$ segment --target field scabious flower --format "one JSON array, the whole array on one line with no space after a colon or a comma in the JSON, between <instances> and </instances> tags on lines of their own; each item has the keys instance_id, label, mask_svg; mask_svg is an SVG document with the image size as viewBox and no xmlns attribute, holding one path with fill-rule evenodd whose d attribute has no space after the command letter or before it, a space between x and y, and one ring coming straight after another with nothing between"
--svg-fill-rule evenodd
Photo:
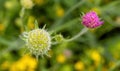
<instances>
[{"instance_id":1,"label":"field scabious flower","mask_svg":"<svg viewBox=\"0 0 120 71\"><path fill-rule=\"evenodd\" d=\"M100 19L94 11L91 11L89 12L84 15L83 14L82 20L82 24L86 26L88 28L95 28L101 26L103 23L103 21L100 21Z\"/></svg>"},{"instance_id":2,"label":"field scabious flower","mask_svg":"<svg viewBox=\"0 0 120 71\"><path fill-rule=\"evenodd\" d=\"M30 53L34 54L38 60L38 56L48 55L48 51L50 50L51 44L51 37L49 33L44 29L46 27L44 26L41 30L38 26L38 22L36 20L35 23L35 29L34 29L30 31L23 32L23 34L19 37L26 42L27 49L31 52Z\"/></svg>"},{"instance_id":3,"label":"field scabious flower","mask_svg":"<svg viewBox=\"0 0 120 71\"><path fill-rule=\"evenodd\" d=\"M32 30L33 31L23 33L24 38L25 36L25 41L28 48L31 52L32 53L38 56L38 55L42 55L47 54L48 50L50 50L51 42L51 38L48 32L43 29L36 29Z\"/></svg>"}]
</instances>

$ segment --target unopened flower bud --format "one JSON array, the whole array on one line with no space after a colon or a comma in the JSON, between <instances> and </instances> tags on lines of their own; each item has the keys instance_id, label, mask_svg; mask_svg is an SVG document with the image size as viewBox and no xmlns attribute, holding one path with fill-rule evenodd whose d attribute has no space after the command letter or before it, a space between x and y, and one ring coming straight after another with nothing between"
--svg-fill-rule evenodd
<instances>
[{"instance_id":1,"label":"unopened flower bud","mask_svg":"<svg viewBox=\"0 0 120 71\"><path fill-rule=\"evenodd\" d=\"M62 42L64 39L62 35L60 33L59 35L55 35L54 39L55 37L55 41L60 42Z\"/></svg>"}]
</instances>

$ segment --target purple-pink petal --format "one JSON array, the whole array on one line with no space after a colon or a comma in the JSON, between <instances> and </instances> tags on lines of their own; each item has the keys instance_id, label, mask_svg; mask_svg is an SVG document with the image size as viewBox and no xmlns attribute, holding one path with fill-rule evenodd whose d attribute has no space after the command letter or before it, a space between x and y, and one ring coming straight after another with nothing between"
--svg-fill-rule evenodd
<instances>
[{"instance_id":1,"label":"purple-pink petal","mask_svg":"<svg viewBox=\"0 0 120 71\"><path fill-rule=\"evenodd\" d=\"M91 11L89 12L84 15L83 14L82 20L82 24L89 28L95 28L101 26L103 23L103 21L100 21L100 19L94 11Z\"/></svg>"}]
</instances>

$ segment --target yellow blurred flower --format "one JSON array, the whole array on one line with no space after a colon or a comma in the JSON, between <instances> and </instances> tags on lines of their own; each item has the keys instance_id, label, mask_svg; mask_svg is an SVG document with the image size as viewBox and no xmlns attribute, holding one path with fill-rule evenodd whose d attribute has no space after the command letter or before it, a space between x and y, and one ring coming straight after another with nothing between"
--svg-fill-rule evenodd
<instances>
[{"instance_id":1,"label":"yellow blurred flower","mask_svg":"<svg viewBox=\"0 0 120 71\"><path fill-rule=\"evenodd\" d=\"M26 55L19 60L19 61L25 63L27 67L28 65L29 67L30 68L35 69L37 65L37 63L36 59L28 55Z\"/></svg>"},{"instance_id":2,"label":"yellow blurred flower","mask_svg":"<svg viewBox=\"0 0 120 71\"><path fill-rule=\"evenodd\" d=\"M80 71L84 71L84 63L80 61L78 61L77 63L76 61L74 68L75 66L75 69Z\"/></svg>"},{"instance_id":3,"label":"yellow blurred flower","mask_svg":"<svg viewBox=\"0 0 120 71\"><path fill-rule=\"evenodd\" d=\"M65 55L61 54L60 53L57 57L57 62L62 63L63 63L67 60L66 59Z\"/></svg>"},{"instance_id":4,"label":"yellow blurred flower","mask_svg":"<svg viewBox=\"0 0 120 71\"><path fill-rule=\"evenodd\" d=\"M94 7L90 10L95 11L99 16L101 13L101 12L99 8L95 7Z\"/></svg>"},{"instance_id":5,"label":"yellow blurred flower","mask_svg":"<svg viewBox=\"0 0 120 71\"><path fill-rule=\"evenodd\" d=\"M2 63L0 67L3 69L1 70L5 70L9 69L10 65L11 64L7 61L6 61Z\"/></svg>"},{"instance_id":6,"label":"yellow blurred flower","mask_svg":"<svg viewBox=\"0 0 120 71\"><path fill-rule=\"evenodd\" d=\"M0 24L0 32L3 32L5 29L5 25L4 24Z\"/></svg>"},{"instance_id":7,"label":"yellow blurred flower","mask_svg":"<svg viewBox=\"0 0 120 71\"><path fill-rule=\"evenodd\" d=\"M25 71L25 69L26 69L24 64L21 62L16 62L12 64L10 68L10 71Z\"/></svg>"},{"instance_id":8,"label":"yellow blurred flower","mask_svg":"<svg viewBox=\"0 0 120 71\"><path fill-rule=\"evenodd\" d=\"M29 16L27 25L29 29L34 29L34 24L35 18L33 16Z\"/></svg>"},{"instance_id":9,"label":"yellow blurred flower","mask_svg":"<svg viewBox=\"0 0 120 71\"><path fill-rule=\"evenodd\" d=\"M32 71L30 70L35 71L36 67L37 67L37 63L36 59L28 55L23 56L20 60L19 60L11 65L10 70L11 71L27 71L25 70L30 71Z\"/></svg>"},{"instance_id":10,"label":"yellow blurred flower","mask_svg":"<svg viewBox=\"0 0 120 71\"><path fill-rule=\"evenodd\" d=\"M91 58L95 61L99 62L101 58L98 52L96 51L92 51L91 56Z\"/></svg>"},{"instance_id":11,"label":"yellow blurred flower","mask_svg":"<svg viewBox=\"0 0 120 71\"><path fill-rule=\"evenodd\" d=\"M98 66L98 65L101 61L101 57L98 51L94 50L91 52L91 57L95 63L96 66Z\"/></svg>"},{"instance_id":12,"label":"yellow blurred flower","mask_svg":"<svg viewBox=\"0 0 120 71\"><path fill-rule=\"evenodd\" d=\"M58 6L57 8L56 6L56 14L58 17L62 17L64 14L64 9L63 8Z\"/></svg>"}]
</instances>

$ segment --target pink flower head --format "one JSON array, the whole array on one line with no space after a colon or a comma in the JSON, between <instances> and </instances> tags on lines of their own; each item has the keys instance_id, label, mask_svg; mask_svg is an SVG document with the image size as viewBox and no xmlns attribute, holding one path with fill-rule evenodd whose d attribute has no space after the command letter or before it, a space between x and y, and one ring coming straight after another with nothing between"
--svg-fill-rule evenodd
<instances>
[{"instance_id":1,"label":"pink flower head","mask_svg":"<svg viewBox=\"0 0 120 71\"><path fill-rule=\"evenodd\" d=\"M97 14L93 11L91 11L89 12L84 15L83 14L82 20L82 24L89 28L95 28L101 26L103 23L103 21L100 21L100 19Z\"/></svg>"}]
</instances>

